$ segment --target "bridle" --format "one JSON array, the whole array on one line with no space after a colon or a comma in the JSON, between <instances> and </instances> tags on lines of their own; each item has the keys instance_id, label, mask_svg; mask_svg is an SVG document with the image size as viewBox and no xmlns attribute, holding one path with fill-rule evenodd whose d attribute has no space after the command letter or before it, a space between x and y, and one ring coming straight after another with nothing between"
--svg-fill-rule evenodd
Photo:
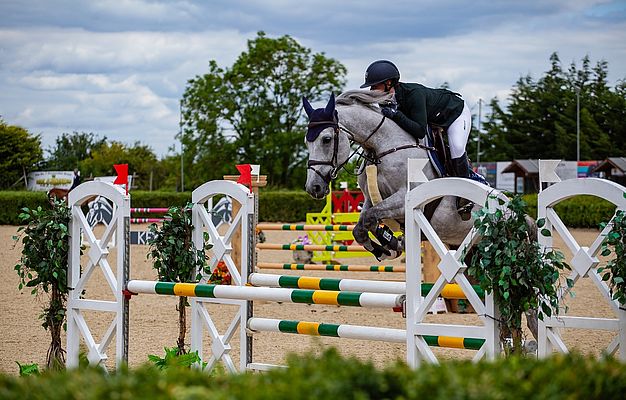
<instances>
[{"instance_id":1,"label":"bridle","mask_svg":"<svg viewBox=\"0 0 626 400\"><path fill-rule=\"evenodd\" d=\"M332 120L309 122L308 129L323 125L328 127L332 127L334 132L333 139L333 154L330 160L308 160L307 169L313 170L327 185L336 178L340 169L344 167L357 152L359 149L354 150L346 160L339 164L337 159L338 155L339 137L340 130L347 133L351 144L354 143L354 139L355 135L349 130L339 124L338 116L335 114ZM379 164L381 158L385 156L400 150L412 148L422 148L428 150L436 150L432 147L423 145L419 143L405 145L393 148L377 155L372 153L368 156L361 154L362 157L374 164ZM360 145L362 148L375 133L379 131L385 121L386 117L383 115L381 121ZM324 175L317 169L312 167L322 165L332 167L328 174Z\"/></svg>"},{"instance_id":2,"label":"bridle","mask_svg":"<svg viewBox=\"0 0 626 400\"><path fill-rule=\"evenodd\" d=\"M337 116L335 115L332 121L321 121L309 122L308 127L309 129L323 125L333 128L334 133L333 138L333 154L331 160L308 160L307 169L313 170L326 184L330 184L333 179L335 179L340 169L348 160L339 166L337 163L339 140L339 135L340 129ZM331 166L331 169L327 175L322 174L319 170L313 167L319 165L326 165Z\"/></svg>"},{"instance_id":3,"label":"bridle","mask_svg":"<svg viewBox=\"0 0 626 400\"><path fill-rule=\"evenodd\" d=\"M312 170L327 184L328 184L337 177L339 170L344 167L357 152L358 149L354 150L344 162L338 164L338 157L339 135L340 131L344 131L348 134L351 144L354 143L354 134L344 127L339 125L338 117L335 112L333 117L333 121L321 121L309 122L308 129L322 125L332 127L334 132L333 139L333 154L331 160L308 160L307 168ZM331 169L327 175L322 174L321 172L313 167L319 165L327 165L331 167ZM363 144L367 142L371 136L377 132L383 124L386 118L384 115L380 122L374 130L372 131Z\"/></svg>"}]
</instances>

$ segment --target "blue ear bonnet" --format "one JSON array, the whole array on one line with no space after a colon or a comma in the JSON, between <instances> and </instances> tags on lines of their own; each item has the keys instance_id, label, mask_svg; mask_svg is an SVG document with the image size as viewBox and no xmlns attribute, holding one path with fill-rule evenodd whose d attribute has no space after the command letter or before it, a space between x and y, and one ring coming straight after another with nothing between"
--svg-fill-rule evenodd
<instances>
[{"instance_id":1,"label":"blue ear bonnet","mask_svg":"<svg viewBox=\"0 0 626 400\"><path fill-rule=\"evenodd\" d=\"M331 94L329 101L325 108L319 108L314 110L307 99L303 96L303 107L309 119L308 129L306 135L306 140L309 142L314 142L322 131L330 127L334 128L335 130L339 130L338 119L338 115L335 109L335 101L334 94Z\"/></svg>"},{"instance_id":2,"label":"blue ear bonnet","mask_svg":"<svg viewBox=\"0 0 626 400\"><path fill-rule=\"evenodd\" d=\"M337 110L332 110L329 114L325 108L320 108L313 111L310 117L309 122L308 129L306 135L306 141L312 142L317 139L317 138L322 131L330 127L337 129L338 125Z\"/></svg>"}]
</instances>

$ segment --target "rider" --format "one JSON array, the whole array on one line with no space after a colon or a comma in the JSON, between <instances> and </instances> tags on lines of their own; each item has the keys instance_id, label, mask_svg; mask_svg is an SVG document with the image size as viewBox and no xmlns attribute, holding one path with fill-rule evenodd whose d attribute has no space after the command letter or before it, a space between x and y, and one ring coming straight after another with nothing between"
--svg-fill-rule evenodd
<instances>
[{"instance_id":1,"label":"rider","mask_svg":"<svg viewBox=\"0 0 626 400\"><path fill-rule=\"evenodd\" d=\"M378 90L394 94L395 101L381 108L382 114L391 119L417 140L424 138L427 132L427 125L431 124L439 126L447 132L449 146L452 160L451 164L453 171L448 171L449 175L468 178L473 176L465 149L471 127L471 112L460 94L444 89L432 89L416 83L408 83L400 82L400 73L398 69L392 62L385 60L379 60L370 64L365 73L365 81L361 88L369 87L373 90Z\"/></svg>"},{"instance_id":2,"label":"rider","mask_svg":"<svg viewBox=\"0 0 626 400\"><path fill-rule=\"evenodd\" d=\"M81 181L80 172L78 169L74 169L74 173L73 180L72 184L68 192L72 190L79 185L80 185Z\"/></svg>"}]
</instances>

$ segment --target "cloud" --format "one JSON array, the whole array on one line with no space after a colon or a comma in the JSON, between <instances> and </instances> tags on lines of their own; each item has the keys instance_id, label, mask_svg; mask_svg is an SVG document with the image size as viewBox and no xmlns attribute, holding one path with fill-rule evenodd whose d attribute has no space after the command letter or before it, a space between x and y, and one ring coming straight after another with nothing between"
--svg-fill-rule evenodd
<instances>
[{"instance_id":1,"label":"cloud","mask_svg":"<svg viewBox=\"0 0 626 400\"><path fill-rule=\"evenodd\" d=\"M404 80L438 86L447 81L451 89L461 92L474 109L479 97L486 101L495 96L504 101L518 77L531 73L536 80L549 68L548 56L556 50L565 66L589 54L593 62L603 58L609 62L609 81L614 84L626 71L626 9L623 1L551 0L525 2L480 0L464 4L455 0L441 0L380 2L321 0L315 2L276 0L257 2L238 0L187 1L107 0L80 2L69 0L0 1L0 106L0 113L7 122L22 125L30 131L41 134L45 146L51 146L59 133L75 131L92 132L127 143L138 141L148 144L160 155L165 154L178 131L178 104L188 80L206 72L209 60L215 60L222 66L230 66L260 29L272 37L288 34L315 52L323 52L348 67L348 88L362 84L364 70L371 61L381 58L391 59L399 65Z\"/></svg>"},{"instance_id":2,"label":"cloud","mask_svg":"<svg viewBox=\"0 0 626 400\"><path fill-rule=\"evenodd\" d=\"M419 82L435 88L446 82L455 90L460 91L469 102L476 103L480 97L485 101L496 96L501 100L506 99L511 88L518 78L529 74L535 79L540 78L549 68L549 56L556 51L566 69L572 61L579 64L584 55L589 55L594 63L601 59L609 61L609 80L611 84L625 78L626 54L626 23L600 29L593 27L574 27L567 24L555 24L551 17L546 17L532 29L528 29L527 21L521 20L473 32L443 37L410 38L399 41L378 41L366 46L355 48L343 45L328 48L328 54L345 62L349 69L348 86L355 87L363 83L363 74L368 64L376 59L388 59L394 61L401 70L402 80L409 82ZM312 43L313 48L319 48L323 43Z\"/></svg>"},{"instance_id":3,"label":"cloud","mask_svg":"<svg viewBox=\"0 0 626 400\"><path fill-rule=\"evenodd\" d=\"M222 31L191 33L139 32L92 32L74 28L39 28L31 30L0 30L0 53L9 55L0 59L0 110L5 119L24 126L35 133L41 133L45 147L51 146L56 136L64 132L79 131L90 131L129 143L140 141L150 145L159 154L164 154L172 143L178 130L179 115L178 104L188 79L207 71L208 60L215 59L229 66L244 48L250 34L231 31Z\"/></svg>"}]
</instances>

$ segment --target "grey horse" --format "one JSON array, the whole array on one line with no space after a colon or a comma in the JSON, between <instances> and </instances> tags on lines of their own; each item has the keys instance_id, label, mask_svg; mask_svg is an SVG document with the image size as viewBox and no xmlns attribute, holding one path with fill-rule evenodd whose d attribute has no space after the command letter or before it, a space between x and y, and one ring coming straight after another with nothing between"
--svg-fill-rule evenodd
<instances>
[{"instance_id":1,"label":"grey horse","mask_svg":"<svg viewBox=\"0 0 626 400\"><path fill-rule=\"evenodd\" d=\"M365 173L358 176L358 181L366 199L353 233L355 240L380 260L398 257L404 249L404 240L397 241L395 247L378 244L370 239L368 232L376 233L377 225L384 220L395 220L400 226L404 224L405 213L404 202L407 191L407 159L412 158L428 158L428 151L423 143L416 143L414 138L392 121L383 117L378 106L390 100L391 95L379 91L363 90L349 90L338 96L336 100L332 96L325 108L314 109L304 97L303 104L310 121L306 139L309 155L307 178L305 189L313 198L322 199L330 192L329 184L354 153L351 149L351 143L357 144L366 152L365 164L377 164L377 185L382 201L374 205ZM448 196L442 198L432 211L426 213L431 225L443 242L450 247L459 247L473 226L473 219L463 220L457 211L456 198ZM535 309L527 312L527 323L534 337L537 338L537 318ZM431 162L424 172L430 180L441 177ZM526 217L532 241L536 239L536 225L532 218Z\"/></svg>"},{"instance_id":2,"label":"grey horse","mask_svg":"<svg viewBox=\"0 0 626 400\"><path fill-rule=\"evenodd\" d=\"M377 184L382 200L377 205L372 200L365 173L358 176L359 187L364 191L365 201L358 222L353 231L354 239L381 260L399 257L403 250L403 239L395 242L395 248L381 245L370 239L368 232L374 233L382 220L395 220L403 226L405 216L404 201L407 190L407 159L412 158L428 158L428 150L394 122L381 114L379 105L390 100L391 95L379 91L363 90L348 90L335 99L333 95L325 108L314 110L305 97L302 102L310 121L306 139L309 155L307 178L305 189L313 198L322 199L330 192L329 183L349 160L352 154L351 143L358 144L365 152L365 164L377 164ZM456 199L448 196L443 198L432 212L429 221L443 242L450 246L459 246L474 224L472 220L463 221L457 212ZM423 171L430 180L440 177L432 163Z\"/></svg>"}]
</instances>

